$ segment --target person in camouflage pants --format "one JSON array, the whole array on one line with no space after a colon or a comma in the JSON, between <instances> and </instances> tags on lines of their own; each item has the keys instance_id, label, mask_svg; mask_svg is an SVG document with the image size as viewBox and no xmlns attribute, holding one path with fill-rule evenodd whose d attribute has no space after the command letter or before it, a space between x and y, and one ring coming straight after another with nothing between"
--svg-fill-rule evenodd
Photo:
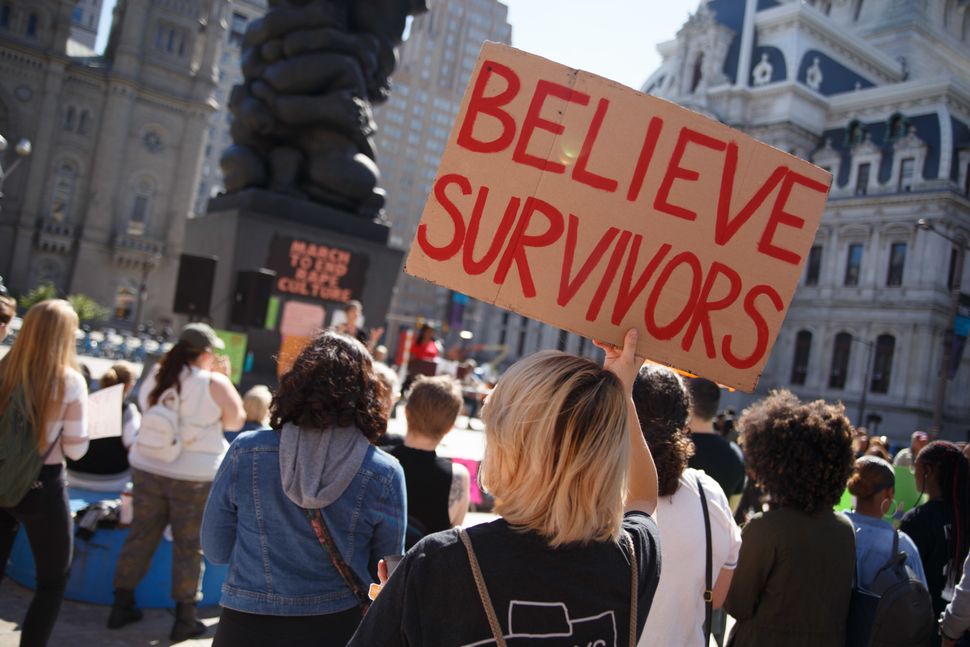
<instances>
[{"instance_id":1,"label":"person in camouflage pants","mask_svg":"<svg viewBox=\"0 0 970 647\"><path fill-rule=\"evenodd\" d=\"M172 582L171 596L178 603L194 603L197 599L203 568L200 541L200 531L203 514L211 483L171 479L132 468L134 519L116 565L113 583L115 589L134 590L147 572L166 525L170 523L173 537Z\"/></svg>"}]
</instances>

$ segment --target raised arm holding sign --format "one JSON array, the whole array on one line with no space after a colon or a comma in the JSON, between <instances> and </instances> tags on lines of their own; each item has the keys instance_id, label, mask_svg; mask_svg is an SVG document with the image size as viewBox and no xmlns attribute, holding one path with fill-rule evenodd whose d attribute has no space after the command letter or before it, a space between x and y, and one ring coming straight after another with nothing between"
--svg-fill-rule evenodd
<instances>
[{"instance_id":1,"label":"raised arm holding sign","mask_svg":"<svg viewBox=\"0 0 970 647\"><path fill-rule=\"evenodd\" d=\"M782 322L822 214L831 174L698 114L593 75L568 68L505 46L485 43L466 94L406 264L409 273L579 334L619 344L630 326L639 329L638 354L744 390L753 390Z\"/></svg>"}]
</instances>

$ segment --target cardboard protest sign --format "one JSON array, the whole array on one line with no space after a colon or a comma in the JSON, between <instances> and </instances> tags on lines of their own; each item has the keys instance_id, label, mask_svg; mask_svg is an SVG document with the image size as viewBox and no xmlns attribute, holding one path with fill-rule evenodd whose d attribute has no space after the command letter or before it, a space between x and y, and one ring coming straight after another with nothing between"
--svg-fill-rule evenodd
<instances>
[{"instance_id":1,"label":"cardboard protest sign","mask_svg":"<svg viewBox=\"0 0 970 647\"><path fill-rule=\"evenodd\" d=\"M627 327L640 328L639 352L651 359L748 391L754 388L785 315L823 212L831 174L708 118L602 78L501 45L488 43L483 47L445 151L405 267L407 272L451 289L589 337L620 343Z\"/></svg>"},{"instance_id":2,"label":"cardboard protest sign","mask_svg":"<svg viewBox=\"0 0 970 647\"><path fill-rule=\"evenodd\" d=\"M120 437L122 433L122 420L123 384L117 384L110 387L103 388L88 395L87 417L89 438L93 440L111 437Z\"/></svg>"}]
</instances>

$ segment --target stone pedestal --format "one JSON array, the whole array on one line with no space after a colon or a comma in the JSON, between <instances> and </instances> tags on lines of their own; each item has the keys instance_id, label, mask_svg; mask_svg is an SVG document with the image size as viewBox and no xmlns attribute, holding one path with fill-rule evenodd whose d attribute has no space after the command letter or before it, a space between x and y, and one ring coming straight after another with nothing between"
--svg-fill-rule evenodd
<instances>
[{"instance_id":1,"label":"stone pedestal","mask_svg":"<svg viewBox=\"0 0 970 647\"><path fill-rule=\"evenodd\" d=\"M254 361L252 373L243 378L243 387L259 381L272 383L283 337L280 325L285 313L297 310L299 305L286 308L288 303L307 304L325 309L324 327L330 325L336 312L343 310L345 300L352 298L363 302L367 327L383 325L403 258L403 251L387 247L390 226L353 216L339 210L263 190L253 189L211 199L206 215L188 220L184 244L185 253L218 257L210 314L213 327L246 333ZM274 268L278 273L272 293L279 302L279 315L271 329L233 325L231 318L236 292L238 271ZM302 250L296 259L286 250Z\"/></svg>"}]
</instances>

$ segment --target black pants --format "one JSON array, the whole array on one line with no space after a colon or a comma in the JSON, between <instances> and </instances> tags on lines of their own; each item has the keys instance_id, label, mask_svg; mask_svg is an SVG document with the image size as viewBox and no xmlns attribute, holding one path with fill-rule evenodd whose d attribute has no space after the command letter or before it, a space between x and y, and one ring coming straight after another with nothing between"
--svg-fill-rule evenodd
<instances>
[{"instance_id":1,"label":"black pants","mask_svg":"<svg viewBox=\"0 0 970 647\"><path fill-rule=\"evenodd\" d=\"M19 526L24 526L34 556L36 577L36 587L34 596L21 626L21 647L46 646L58 615L69 576L73 545L72 521L62 465L44 465L40 475L41 487L29 491L17 506L10 508L0 508L0 580L3 576Z\"/></svg>"},{"instance_id":2,"label":"black pants","mask_svg":"<svg viewBox=\"0 0 970 647\"><path fill-rule=\"evenodd\" d=\"M261 647L272 644L285 645L289 647L345 647L354 633L361 620L361 612L356 608L333 614L310 616L276 616L245 613L223 607L212 647Z\"/></svg>"}]
</instances>

